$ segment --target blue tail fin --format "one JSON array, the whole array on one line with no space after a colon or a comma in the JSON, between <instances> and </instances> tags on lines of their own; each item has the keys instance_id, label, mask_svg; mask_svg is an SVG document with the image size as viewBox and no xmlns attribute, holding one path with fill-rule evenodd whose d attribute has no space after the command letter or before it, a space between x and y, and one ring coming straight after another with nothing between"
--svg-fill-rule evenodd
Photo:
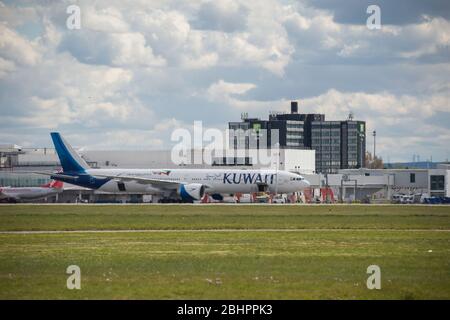
<instances>
[{"instance_id":1,"label":"blue tail fin","mask_svg":"<svg viewBox=\"0 0 450 320\"><path fill-rule=\"evenodd\" d=\"M80 157L58 132L52 132L51 135L55 148L63 168L63 172L84 173L89 167L85 161Z\"/></svg>"}]
</instances>

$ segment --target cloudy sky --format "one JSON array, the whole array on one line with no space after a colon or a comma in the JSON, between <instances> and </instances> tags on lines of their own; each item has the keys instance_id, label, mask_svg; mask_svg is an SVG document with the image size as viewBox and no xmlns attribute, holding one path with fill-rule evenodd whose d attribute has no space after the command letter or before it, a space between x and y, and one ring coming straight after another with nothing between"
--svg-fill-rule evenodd
<instances>
[{"instance_id":1,"label":"cloudy sky","mask_svg":"<svg viewBox=\"0 0 450 320\"><path fill-rule=\"evenodd\" d=\"M51 146L49 131L60 130L76 146L91 149L136 149L167 148L171 147L170 134L176 128L191 128L195 120L203 120L204 126L225 129L228 121L239 120L241 113L267 118L269 111L289 111L289 100L299 100L300 112L325 112L327 120L344 119L352 111L356 118L367 121L368 133L377 130L377 152L387 161L410 161L415 153L422 159L445 160L450 157L450 2L443 0L371 0L243 1L239 0L189 1L142 0L52 1L0 1L0 7L0 142L31 146ZM366 25L368 4L380 5L382 29L370 31ZM81 10L81 30L71 30L66 27L67 6L77 4ZM368 148L372 149L372 140L368 139Z\"/></svg>"}]
</instances>

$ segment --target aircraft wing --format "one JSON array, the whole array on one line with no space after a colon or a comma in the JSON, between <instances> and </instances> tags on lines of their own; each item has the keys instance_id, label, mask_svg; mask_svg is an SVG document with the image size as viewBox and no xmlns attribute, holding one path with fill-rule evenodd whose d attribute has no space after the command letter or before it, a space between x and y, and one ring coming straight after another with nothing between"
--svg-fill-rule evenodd
<instances>
[{"instance_id":1,"label":"aircraft wing","mask_svg":"<svg viewBox=\"0 0 450 320\"><path fill-rule=\"evenodd\" d=\"M177 189L180 185L187 184L182 181L175 181L159 179L147 178L138 177L134 176L116 175L111 175L93 174L92 176L112 179L118 181L129 182L133 181L142 184L147 184L166 189ZM67 175L59 173L37 172L32 173L52 176L55 179L62 178L72 180L78 179L78 176ZM211 187L205 184L205 188L209 188Z\"/></svg>"},{"instance_id":2,"label":"aircraft wing","mask_svg":"<svg viewBox=\"0 0 450 320\"><path fill-rule=\"evenodd\" d=\"M147 184L167 189L177 189L183 182L174 181L158 179L152 179L132 176L112 175L108 175L94 174L93 176L112 179L118 181L129 182L133 181L142 184Z\"/></svg>"},{"instance_id":3,"label":"aircraft wing","mask_svg":"<svg viewBox=\"0 0 450 320\"><path fill-rule=\"evenodd\" d=\"M34 174L35 174L51 176L55 178L56 179L60 178L72 180L76 180L78 177L78 176L69 175L58 173L44 172L36 171L30 172Z\"/></svg>"}]
</instances>

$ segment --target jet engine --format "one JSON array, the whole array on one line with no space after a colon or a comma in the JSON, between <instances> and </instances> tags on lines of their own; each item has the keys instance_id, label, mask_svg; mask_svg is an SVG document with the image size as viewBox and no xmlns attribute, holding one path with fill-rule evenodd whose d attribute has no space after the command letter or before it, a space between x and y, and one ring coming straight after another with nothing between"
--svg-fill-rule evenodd
<instances>
[{"instance_id":1,"label":"jet engine","mask_svg":"<svg viewBox=\"0 0 450 320\"><path fill-rule=\"evenodd\" d=\"M201 184L196 183L192 183L190 184L180 185L178 191L179 196L185 201L191 202L195 200L200 200L204 195L205 191L205 187Z\"/></svg>"}]
</instances>

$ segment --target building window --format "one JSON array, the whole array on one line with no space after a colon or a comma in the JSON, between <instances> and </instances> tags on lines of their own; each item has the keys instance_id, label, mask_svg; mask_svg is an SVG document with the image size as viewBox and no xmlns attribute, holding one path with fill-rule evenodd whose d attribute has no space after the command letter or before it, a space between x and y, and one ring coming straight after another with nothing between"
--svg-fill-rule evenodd
<instances>
[{"instance_id":1,"label":"building window","mask_svg":"<svg viewBox=\"0 0 450 320\"><path fill-rule=\"evenodd\" d=\"M416 182L416 178L415 173L410 173L410 183L415 183Z\"/></svg>"},{"instance_id":2,"label":"building window","mask_svg":"<svg viewBox=\"0 0 450 320\"><path fill-rule=\"evenodd\" d=\"M430 189L433 190L444 190L445 178L445 176L443 175L431 175L430 178Z\"/></svg>"}]
</instances>

